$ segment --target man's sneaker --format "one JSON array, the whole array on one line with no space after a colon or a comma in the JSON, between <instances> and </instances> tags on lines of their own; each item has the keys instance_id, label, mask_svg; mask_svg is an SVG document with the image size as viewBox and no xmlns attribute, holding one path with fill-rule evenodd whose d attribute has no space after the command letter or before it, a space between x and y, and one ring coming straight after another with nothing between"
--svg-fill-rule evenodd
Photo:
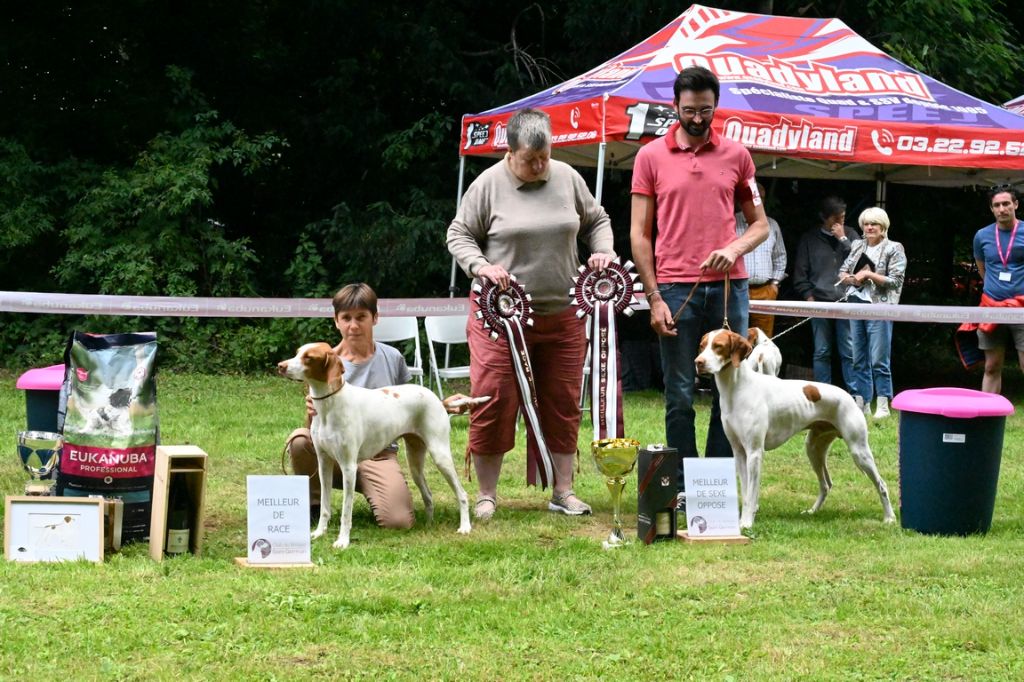
<instances>
[{"instance_id":1,"label":"man's sneaker","mask_svg":"<svg viewBox=\"0 0 1024 682\"><path fill-rule=\"evenodd\" d=\"M589 515L593 512L590 506L578 498L572 490L559 494L553 494L548 507L549 511L575 516L578 515Z\"/></svg>"}]
</instances>

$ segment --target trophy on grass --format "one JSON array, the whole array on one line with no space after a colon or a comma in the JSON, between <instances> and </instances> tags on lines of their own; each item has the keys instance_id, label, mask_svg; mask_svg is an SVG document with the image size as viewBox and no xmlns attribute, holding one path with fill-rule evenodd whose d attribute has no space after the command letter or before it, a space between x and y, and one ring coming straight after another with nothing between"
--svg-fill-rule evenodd
<instances>
[{"instance_id":1,"label":"trophy on grass","mask_svg":"<svg viewBox=\"0 0 1024 682\"><path fill-rule=\"evenodd\" d=\"M53 487L52 474L60 459L63 446L63 437L59 433L44 431L19 431L17 435L17 447L20 460L24 469L29 473L33 480L25 485L25 495L48 496L53 495Z\"/></svg>"},{"instance_id":2,"label":"trophy on grass","mask_svg":"<svg viewBox=\"0 0 1024 682\"><path fill-rule=\"evenodd\" d=\"M622 493L625 486L625 478L633 469L637 459L640 444L638 440L623 438L606 438L592 442L592 453L599 470L605 477L607 486L612 497L613 509L613 528L607 540L603 542L603 547L607 549L625 544L620 513Z\"/></svg>"}]
</instances>

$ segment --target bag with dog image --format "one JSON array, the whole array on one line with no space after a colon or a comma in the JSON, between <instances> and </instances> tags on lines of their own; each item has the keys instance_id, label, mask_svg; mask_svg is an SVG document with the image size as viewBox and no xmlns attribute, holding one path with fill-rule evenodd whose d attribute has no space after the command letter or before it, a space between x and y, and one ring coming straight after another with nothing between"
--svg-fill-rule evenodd
<instances>
[{"instance_id":1,"label":"bag with dog image","mask_svg":"<svg viewBox=\"0 0 1024 682\"><path fill-rule=\"evenodd\" d=\"M158 437L155 372L156 334L151 332L103 335L74 331L65 349L65 375L58 413L58 427L65 437L57 477L57 495L78 497L96 495L123 500L122 539L127 542L145 540L149 534L155 454Z\"/></svg>"}]
</instances>

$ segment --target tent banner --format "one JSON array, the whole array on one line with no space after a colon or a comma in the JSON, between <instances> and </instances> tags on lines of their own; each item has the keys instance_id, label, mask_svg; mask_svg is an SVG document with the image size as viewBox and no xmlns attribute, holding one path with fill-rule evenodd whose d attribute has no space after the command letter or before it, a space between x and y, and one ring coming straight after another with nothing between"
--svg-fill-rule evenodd
<instances>
[{"instance_id":1,"label":"tent banner","mask_svg":"<svg viewBox=\"0 0 1024 682\"><path fill-rule=\"evenodd\" d=\"M713 125L721 134L738 141L754 152L854 163L1024 169L1024 116L958 91L890 57L839 20L757 15L695 5L643 42L575 78L515 102L462 119L461 154L497 154L507 149L507 121L516 110L528 106L542 109L551 115L554 147L607 143L624 143L639 146L664 135L676 118L673 84L678 73L689 66L704 66L716 74L722 87Z\"/></svg>"}]
</instances>

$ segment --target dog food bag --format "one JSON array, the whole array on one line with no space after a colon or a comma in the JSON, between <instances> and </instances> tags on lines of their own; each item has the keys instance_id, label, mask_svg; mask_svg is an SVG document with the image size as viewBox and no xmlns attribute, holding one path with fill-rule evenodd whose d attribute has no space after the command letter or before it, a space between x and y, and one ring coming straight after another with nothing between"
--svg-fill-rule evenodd
<instances>
[{"instance_id":1,"label":"dog food bag","mask_svg":"<svg viewBox=\"0 0 1024 682\"><path fill-rule=\"evenodd\" d=\"M71 334L65 353L65 379L62 388L58 416L65 442L58 468L57 496L103 495L123 502L122 539L126 542L148 539L158 430L155 375L156 334L151 332L99 335L75 331Z\"/></svg>"}]
</instances>

